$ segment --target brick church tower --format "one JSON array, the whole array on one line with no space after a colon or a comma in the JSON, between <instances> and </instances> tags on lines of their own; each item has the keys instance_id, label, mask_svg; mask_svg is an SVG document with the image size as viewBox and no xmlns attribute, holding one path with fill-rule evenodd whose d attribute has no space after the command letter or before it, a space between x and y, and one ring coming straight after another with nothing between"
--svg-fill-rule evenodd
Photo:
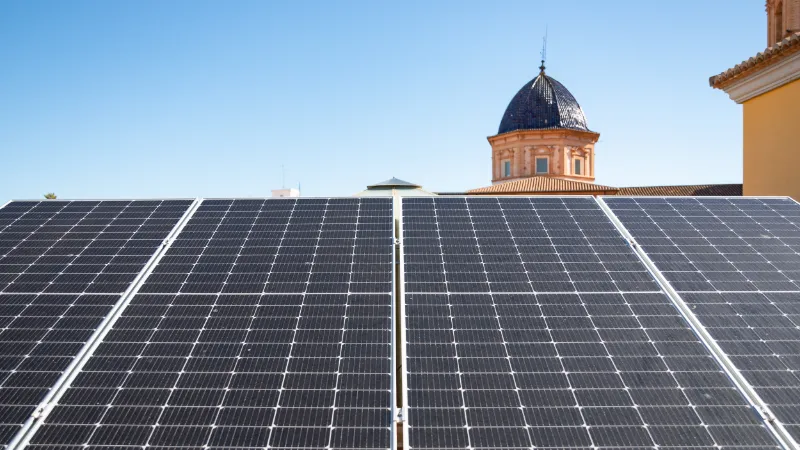
<instances>
[{"instance_id":1,"label":"brick church tower","mask_svg":"<svg viewBox=\"0 0 800 450\"><path fill-rule=\"evenodd\" d=\"M800 0L766 0L766 9L768 20L768 46L772 46L796 32L800 32Z\"/></svg>"},{"instance_id":2,"label":"brick church tower","mask_svg":"<svg viewBox=\"0 0 800 450\"><path fill-rule=\"evenodd\" d=\"M492 183L495 184L535 176L554 177L594 183L594 146L600 134L587 128L585 115L574 97L560 82L545 74L544 61L539 74L523 86L510 102L502 119L497 135L487 138L492 147Z\"/></svg>"}]
</instances>

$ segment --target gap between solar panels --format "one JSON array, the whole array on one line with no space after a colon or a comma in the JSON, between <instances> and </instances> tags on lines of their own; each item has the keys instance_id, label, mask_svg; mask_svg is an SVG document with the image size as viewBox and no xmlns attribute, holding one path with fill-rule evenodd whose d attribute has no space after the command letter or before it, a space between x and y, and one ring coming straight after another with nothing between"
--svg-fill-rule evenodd
<instances>
[{"instance_id":1,"label":"gap between solar panels","mask_svg":"<svg viewBox=\"0 0 800 450\"><path fill-rule=\"evenodd\" d=\"M395 313L394 321L396 329L393 352L395 360L395 387L396 391L394 396L395 412L393 418L393 425L396 444L394 448L406 448L407 424L404 414L404 405L407 400L405 395L407 383L406 370L406 352L405 295L405 279L403 249L403 238L402 197L394 194L393 199L395 242L395 262L396 271L394 292L396 297L394 304Z\"/></svg>"},{"instance_id":2,"label":"gap between solar panels","mask_svg":"<svg viewBox=\"0 0 800 450\"><path fill-rule=\"evenodd\" d=\"M754 387L708 330L702 321L674 287L633 234L603 198L597 197L597 202L620 232L630 243L636 253L653 274L661 286L694 329L737 386L774 433L787 448L800 448L795 437L773 411L769 404L763 400ZM787 197L759 197L751 201L759 201L766 199L776 199L785 200L796 205L796 201ZM712 198L708 201L728 201L727 197ZM718 291L725 291L721 287Z\"/></svg>"},{"instance_id":3,"label":"gap between solar panels","mask_svg":"<svg viewBox=\"0 0 800 450\"><path fill-rule=\"evenodd\" d=\"M118 317L146 278L164 254L172 241L188 221L200 203L200 199L193 199L181 217L164 239L162 243L145 264L134 279L91 336L73 358L69 365L50 389L31 415L21 426L19 430L6 446L9 450L17 448L22 448L41 422L49 413L51 409L68 387L81 368ZM47 200L46 203L70 203L72 200ZM13 202L9 201L4 207Z\"/></svg>"}]
</instances>

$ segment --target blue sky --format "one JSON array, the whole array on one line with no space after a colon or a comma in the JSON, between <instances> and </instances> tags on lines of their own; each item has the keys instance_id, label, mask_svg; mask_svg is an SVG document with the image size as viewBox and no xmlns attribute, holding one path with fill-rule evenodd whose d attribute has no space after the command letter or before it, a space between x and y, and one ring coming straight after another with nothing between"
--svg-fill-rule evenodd
<instances>
[{"instance_id":1,"label":"blue sky","mask_svg":"<svg viewBox=\"0 0 800 450\"><path fill-rule=\"evenodd\" d=\"M370 184L394 176L418 183L433 191L461 191L490 184L490 152L486 137L495 134L506 105L520 87L536 75L543 32L548 29L547 72L570 89L586 112L589 127L602 134L596 149L596 182L615 186L741 182L741 107L708 85L708 78L763 50L766 38L763 0L582 1L410 1L87 1L0 1L0 204L12 198L37 198L50 190L65 198L269 196L271 189L281 187L283 165L287 186L301 183L304 196L350 195Z\"/></svg>"}]
</instances>

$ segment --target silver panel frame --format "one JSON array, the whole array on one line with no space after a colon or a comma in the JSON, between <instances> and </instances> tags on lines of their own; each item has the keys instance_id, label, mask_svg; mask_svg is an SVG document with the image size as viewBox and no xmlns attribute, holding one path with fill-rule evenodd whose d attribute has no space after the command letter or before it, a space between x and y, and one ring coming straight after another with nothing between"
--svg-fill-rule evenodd
<instances>
[{"instance_id":1,"label":"silver panel frame","mask_svg":"<svg viewBox=\"0 0 800 450\"><path fill-rule=\"evenodd\" d=\"M657 198L706 198L729 199L746 199L750 198L765 199L782 199L789 198L791 197L778 195L770 196L729 196L731 195L725 196L721 195L713 196L709 195L695 196L664 195L663 196L653 195L598 195L592 197L599 198L648 198L652 199Z\"/></svg>"},{"instance_id":2,"label":"silver panel frame","mask_svg":"<svg viewBox=\"0 0 800 450\"><path fill-rule=\"evenodd\" d=\"M201 198L196 198L170 232L160 247L151 257L128 288L82 348L39 404L35 411L22 426L7 446L7 450L15 450L25 448L31 439L57 403L67 390L96 349L146 280L191 218L202 202ZM158 199L162 200L176 200L174 199Z\"/></svg>"},{"instance_id":3,"label":"silver panel frame","mask_svg":"<svg viewBox=\"0 0 800 450\"><path fill-rule=\"evenodd\" d=\"M800 447L788 431L741 373L687 304L666 278L613 211L604 201L602 197L595 197L595 201L625 239L648 270L698 337L744 397L751 405L777 440L787 449L800 449ZM649 196L649 198L693 198L695 197L668 196L659 197ZM785 197L751 197L755 198L787 198ZM747 198L745 197L720 197L715 198ZM648 196L640 196L639 198L648 198Z\"/></svg>"},{"instance_id":4,"label":"silver panel frame","mask_svg":"<svg viewBox=\"0 0 800 450\"><path fill-rule=\"evenodd\" d=\"M397 294L399 297L399 310L398 312L400 325L399 350L401 361L401 383L402 407L399 412L395 417L400 426L402 433L402 448L407 449L411 449L410 445L408 425L408 416L411 410L407 407L408 401L408 385L406 335L405 292L404 240L403 235L404 226L402 208L403 196L397 196L395 213L398 221L397 232L399 236L398 241L399 275L398 279ZM396 435L399 430L395 430Z\"/></svg>"},{"instance_id":5,"label":"silver panel frame","mask_svg":"<svg viewBox=\"0 0 800 450\"><path fill-rule=\"evenodd\" d=\"M65 198L49 199L13 199L8 202L67 202L90 201L173 201L178 200L195 201L200 197L163 197L141 198L75 198L69 199Z\"/></svg>"},{"instance_id":6,"label":"silver panel frame","mask_svg":"<svg viewBox=\"0 0 800 450\"><path fill-rule=\"evenodd\" d=\"M390 450L397 450L397 431L396 422L398 405L397 404L397 375L396 336L397 332L396 325L397 278L398 274L397 259L397 228L395 225L397 218L397 213L395 207L397 202L396 197L392 197L392 283L391 306L391 366L390 370L391 386L390 392L391 398L390 443ZM403 276L401 270L399 275Z\"/></svg>"}]
</instances>

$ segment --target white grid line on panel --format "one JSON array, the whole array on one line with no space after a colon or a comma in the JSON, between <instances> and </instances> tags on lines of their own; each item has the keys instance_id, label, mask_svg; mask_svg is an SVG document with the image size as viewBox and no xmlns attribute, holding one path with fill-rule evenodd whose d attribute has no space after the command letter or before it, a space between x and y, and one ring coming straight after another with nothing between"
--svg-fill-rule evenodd
<instances>
[{"instance_id":1,"label":"white grid line on panel","mask_svg":"<svg viewBox=\"0 0 800 450\"><path fill-rule=\"evenodd\" d=\"M218 404L218 408L210 425L212 428L216 427L223 409L231 384L235 375L236 366L234 366L233 370L228 373L227 381L224 388L224 392ZM236 356L237 360L241 359L244 350L254 321L256 318L256 312L255 309L248 323L247 331ZM254 219L245 238L245 243L250 236L255 225L255 221ZM212 437L212 433L210 433L206 440L204 447L210 446ZM242 254L237 254L237 258L234 262L234 267L239 258ZM231 273L229 272L225 282L230 277Z\"/></svg>"},{"instance_id":2,"label":"white grid line on panel","mask_svg":"<svg viewBox=\"0 0 800 450\"><path fill-rule=\"evenodd\" d=\"M16 278L9 283L0 293L1 294L11 285L24 274L41 259L44 254L51 250L55 244L55 243L39 255L32 263L28 264L28 267L19 273ZM29 232L27 237L25 238L16 246L12 250L18 249L18 246L35 234L37 230L48 224L52 220L56 218L59 212L60 212L69 205L69 203L65 203L61 210L55 213L43 223L38 226L36 230ZM15 223L33 210L34 208L31 209L3 229L4 232L7 228ZM97 203L91 210L84 214L84 218L93 212L101 203ZM78 224L81 221L76 221L76 223L70 227L66 234L70 233ZM75 257L72 261L82 254L88 246L88 243ZM119 212L115 218L118 217L127 206ZM61 241L60 238L56 243ZM32 292L24 292L27 293L34 293ZM91 241L94 242L95 238Z\"/></svg>"},{"instance_id":3,"label":"white grid line on panel","mask_svg":"<svg viewBox=\"0 0 800 450\"><path fill-rule=\"evenodd\" d=\"M186 367L189 363L192 357L195 348L199 342L196 340L191 343L191 349L188 353L188 357L184 361L178 376L177 376L173 385L170 390L169 394L164 402L164 405L169 405L170 400L178 387L181 380L181 377L185 372ZM163 415L166 408L162 407L155 421L151 431L144 445L145 447L149 446L155 432ZM201 333L205 330L205 326L208 322L211 317L210 312L204 319L203 326L200 327ZM219 299L219 295L217 295L211 307L212 312L216 306ZM139 355L142 356L149 343L150 339L148 339L148 344L144 345ZM96 427L92 434L88 436L86 442L90 442L93 436L97 429ZM156 326L151 334L151 338L154 336L158 328L158 324ZM116 397L116 395L110 400L109 405L113 404ZM217 225L217 229L224 219L225 215L223 217ZM131 370L128 371L128 377L134 372ZM168 306L168 309L174 305L171 302ZM125 383L124 379L119 386L123 386ZM103 418L102 416L98 421L98 423L102 422ZM216 235L216 229L211 237L212 240L215 233ZM230 210L230 206L226 212L226 215ZM166 315L166 314L162 316L162 322ZM223 402L225 395L227 392L223 394ZM200 336L198 333L198 340ZM209 433L209 439L211 437ZM208 443L206 441L206 446Z\"/></svg>"},{"instance_id":4,"label":"white grid line on panel","mask_svg":"<svg viewBox=\"0 0 800 450\"><path fill-rule=\"evenodd\" d=\"M642 323L640 317L631 309L627 299L623 296L625 306L630 309L633 316L643 331L651 341L651 344L656 353L663 360L665 366L669 367L658 349L655 345L647 329ZM636 408L636 401L628 389L626 392L629 399L636 409L636 413L641 423L647 424L647 421L638 408ZM581 305L595 330L598 330L597 324L587 308L585 303L581 299ZM696 417L701 424L705 425L700 415L696 414L695 406L689 397L682 392L687 403L695 412ZM615 359L612 356L608 356L616 372L617 376L621 377L621 372ZM614 354L609 349L606 342L601 340L601 344L608 355ZM674 381L676 386L682 386L670 369L669 373ZM565 203L565 208L569 211L570 216L575 223L579 223ZM652 442L657 442L650 430L645 429ZM619 290L616 280L612 278L612 282L619 293ZM578 226L584 238L587 238L585 231ZM605 270L605 263L600 259L600 264ZM588 246L593 247L590 241ZM719 446L715 441L714 446ZM714 440L713 434L711 437Z\"/></svg>"},{"instance_id":5,"label":"white grid line on panel","mask_svg":"<svg viewBox=\"0 0 800 450\"><path fill-rule=\"evenodd\" d=\"M517 377L512 366L511 369L511 376L514 383L515 393L519 405L519 409L523 412L522 416L525 424L526 434L532 447L533 443L529 430L531 426L527 418L524 413L524 408L522 399L519 393L520 389ZM503 341L503 345L505 356L511 366L511 357L500 320L500 316L493 295L492 297L492 305L495 315L495 319ZM481 251L480 245L474 225L473 218L467 201L467 212L470 219L470 223L477 247L480 255ZM488 272L486 270L486 265L481 255L481 264L483 267L485 278L490 290L489 294L492 295ZM510 225L499 201L498 204L506 226L510 229ZM519 248L512 232L511 238L518 255L520 255ZM527 269L525 272L529 285L531 282ZM524 265L521 256L518 261Z\"/></svg>"},{"instance_id":6,"label":"white grid line on panel","mask_svg":"<svg viewBox=\"0 0 800 450\"><path fill-rule=\"evenodd\" d=\"M349 295L345 301L344 318L343 327L342 327L338 352L338 360L336 373L336 381L334 391L333 401L331 405L333 412L329 425L329 429L333 430L335 424L336 402L342 377L341 378L344 343L347 324L347 315L349 304ZM348 280L348 293L350 290L350 284L352 281L353 268L355 261L355 244L350 256L350 277ZM360 217L361 204L359 201L356 219L356 233L355 238L357 241L358 235L358 225ZM328 443L326 448L331 448L334 436L332 432L328 438Z\"/></svg>"},{"instance_id":7,"label":"white grid line on panel","mask_svg":"<svg viewBox=\"0 0 800 450\"><path fill-rule=\"evenodd\" d=\"M87 212L83 212L83 217L75 222L68 230L63 232L63 236L52 243L49 247L39 247L43 249L33 262L24 264L27 267L9 282L3 293L10 294L42 293L48 294L53 292L26 291L10 292L6 290L22 277L44 257L49 255L50 250L60 243L66 241L68 236L76 236L83 232L77 228L82 226L81 221L86 219L99 207L105 206L99 201ZM95 235L90 241L81 247L74 247L81 250L76 254L63 255L71 259L64 268L82 266L74 262L80 260L84 252L97 242L100 236L108 230L112 225L117 226L115 222L123 215L137 207L135 200L122 200L114 203L126 203L106 225L100 231L90 233ZM116 253L103 256L116 258L125 246L132 241L134 236L140 231L142 227L150 221L159 208L164 205L163 201L159 205L151 207L148 217L138 219L138 224L135 231L125 232L129 234L124 243L107 248L111 249L116 248ZM55 210L45 214L53 214L46 221L38 225L36 230L28 232L28 236L17 244L12 251L36 235L37 231L48 225L51 221L59 219L59 215L75 203L83 202L62 202L60 210ZM95 269L82 272L71 270L69 274L77 275L82 274L95 275L87 286L91 286L101 274L107 274L104 269L99 272ZM36 209L37 205L32 207L4 229L6 229ZM121 294L121 292L73 292L68 293L99 294ZM54 272L35 272L42 275L56 273ZM54 285L52 280L46 289ZM62 271L55 275L63 275ZM39 202L45 204L51 204L48 202Z\"/></svg>"},{"instance_id":8,"label":"white grid line on panel","mask_svg":"<svg viewBox=\"0 0 800 450\"><path fill-rule=\"evenodd\" d=\"M277 421L278 413L281 407L281 398L286 389L285 388L285 384L288 373L288 362L286 369L282 375L281 385L279 389L278 397L276 401L275 412L272 419L272 423L268 426L271 432L267 442L266 448L269 449L274 436L274 430L277 425ZM298 314L298 320L292 332L292 340L289 345L290 346L288 357L289 362L291 362L292 352L296 343L296 338L305 304L305 295L303 295ZM294 211L294 207L290 213L283 236L281 238L281 243L285 238L285 236L292 218ZM317 246L319 242L320 231L317 237ZM325 211L327 211L328 202L326 201ZM280 252L278 251L275 256L275 261ZM324 224L324 213L322 223ZM312 257L312 267L314 260ZM280 243L278 247L280 249Z\"/></svg>"},{"instance_id":9,"label":"white grid line on panel","mask_svg":"<svg viewBox=\"0 0 800 450\"><path fill-rule=\"evenodd\" d=\"M458 385L462 404L461 410L464 420L464 427L468 430L471 428L467 411L463 375L464 377L459 359L458 347L455 335L455 325L453 318L452 306L448 300L449 319L451 328L450 331L454 337L453 344L457 370L456 374L459 381ZM446 269L443 268L446 266L443 254L442 239L439 227L438 211L434 202L433 210L436 223L436 234L439 245L439 249L441 261L445 278L445 289L449 292L447 285L448 282ZM473 449L470 435L467 431L467 450ZM409 406L409 417L411 417L412 408ZM414 448L410 446L408 448Z\"/></svg>"}]
</instances>

